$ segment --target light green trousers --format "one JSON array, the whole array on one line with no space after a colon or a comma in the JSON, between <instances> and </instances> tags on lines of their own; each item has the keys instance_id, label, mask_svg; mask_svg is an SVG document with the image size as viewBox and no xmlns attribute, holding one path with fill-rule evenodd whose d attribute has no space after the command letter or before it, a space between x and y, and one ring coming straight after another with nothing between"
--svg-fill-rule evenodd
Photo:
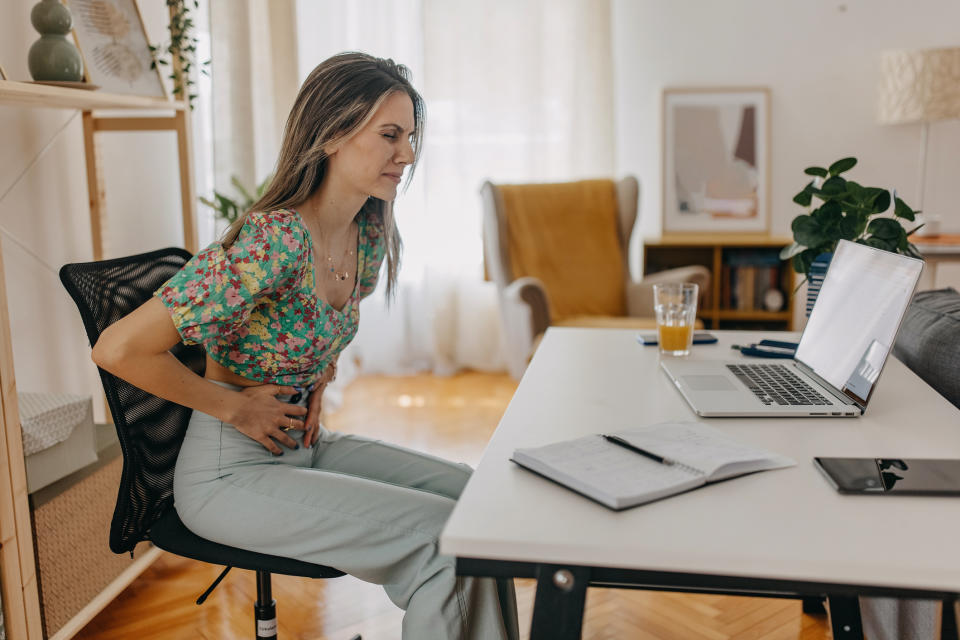
<instances>
[{"instance_id":1,"label":"light green trousers","mask_svg":"<svg viewBox=\"0 0 960 640\"><path fill-rule=\"evenodd\" d=\"M276 456L232 427L209 415L194 411L177 461L174 480L175 507L184 524L197 535L227 545L333 567L365 581L382 585L392 602L405 611L401 636L406 640L518 639L515 596L512 581L456 576L454 558L438 554L438 536L471 473L470 467L375 440L327 431L321 425L319 441L309 450L302 446L302 431L289 431L301 447Z\"/></svg>"}]
</instances>

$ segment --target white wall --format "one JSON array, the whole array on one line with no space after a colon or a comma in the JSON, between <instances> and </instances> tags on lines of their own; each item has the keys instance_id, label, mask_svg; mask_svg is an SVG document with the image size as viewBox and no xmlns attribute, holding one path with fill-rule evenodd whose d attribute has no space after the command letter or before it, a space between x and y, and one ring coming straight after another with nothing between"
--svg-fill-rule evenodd
<instances>
[{"instance_id":1,"label":"white wall","mask_svg":"<svg viewBox=\"0 0 960 640\"><path fill-rule=\"evenodd\" d=\"M790 200L806 183L802 170L809 165L825 165L849 154L861 162L850 174L865 185L894 187L908 203L916 204L918 194L917 165L920 147L920 125L881 126L875 122L880 52L885 49L960 46L960 3L955 0L831 0L725 0L718 2L687 0L612 0L617 174L636 173L642 184L640 229L647 235L658 235L661 227L661 89L670 86L766 85L771 91L771 233L789 235L791 220L803 210ZM942 231L960 233L960 120L931 125L924 208L943 217Z\"/></svg>"},{"instance_id":2,"label":"white wall","mask_svg":"<svg viewBox=\"0 0 960 640\"><path fill-rule=\"evenodd\" d=\"M57 271L63 263L92 259L87 188L80 115L77 111L0 106L0 234L11 324L16 377L18 390L82 393L92 395L98 420L103 416L99 383L76 308L59 282ZM182 244L175 133L167 132L101 134L100 154L107 195L105 247L108 257ZM11 80L30 80L26 59L29 46L39 37L28 19L34 0L4 0L0 28L0 61ZM163 37L167 18L165 3L140 1L140 6L150 42L157 42Z\"/></svg>"}]
</instances>

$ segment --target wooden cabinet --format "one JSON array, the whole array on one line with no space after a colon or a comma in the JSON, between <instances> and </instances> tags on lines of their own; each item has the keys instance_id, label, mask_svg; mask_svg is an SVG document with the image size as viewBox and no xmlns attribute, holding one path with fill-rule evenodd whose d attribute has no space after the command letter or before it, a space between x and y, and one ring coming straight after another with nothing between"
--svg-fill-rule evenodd
<instances>
[{"instance_id":1,"label":"wooden cabinet","mask_svg":"<svg viewBox=\"0 0 960 640\"><path fill-rule=\"evenodd\" d=\"M704 292L698 315L708 328L718 329L789 330L793 328L793 309L794 273L788 261L779 261L779 250L793 242L789 237L748 234L725 235L689 234L677 234L643 239L643 273L648 274L674 267L695 264L706 266L712 275L710 291Z\"/></svg>"},{"instance_id":2,"label":"wooden cabinet","mask_svg":"<svg viewBox=\"0 0 960 640\"><path fill-rule=\"evenodd\" d=\"M96 137L99 132L169 130L177 134L181 197L185 247L194 253L197 249L194 185L191 164L189 110L183 102L113 94L29 83L0 80L0 108L51 108L81 110L82 116L94 260L105 258L102 231L104 187L97 160ZM46 636L42 627L35 551L33 541L20 427L6 291L2 258L0 254L0 583L4 618L9 638L41 640ZM147 554L116 579L52 637L58 640L69 637L102 608L158 554ZM99 117L97 109L123 110L137 117Z\"/></svg>"}]
</instances>

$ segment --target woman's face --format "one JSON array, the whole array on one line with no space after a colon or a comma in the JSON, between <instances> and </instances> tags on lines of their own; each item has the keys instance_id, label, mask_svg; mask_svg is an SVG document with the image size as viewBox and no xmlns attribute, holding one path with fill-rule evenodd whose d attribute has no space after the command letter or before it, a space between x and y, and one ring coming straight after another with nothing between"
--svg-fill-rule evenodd
<instances>
[{"instance_id":1,"label":"woman's face","mask_svg":"<svg viewBox=\"0 0 960 640\"><path fill-rule=\"evenodd\" d=\"M415 126L413 104L409 96L402 92L394 92L387 97L365 126L328 155L328 176L341 184L350 191L359 192L365 197L371 196L390 202L395 199L404 168L413 162L414 156L411 141Z\"/></svg>"}]
</instances>

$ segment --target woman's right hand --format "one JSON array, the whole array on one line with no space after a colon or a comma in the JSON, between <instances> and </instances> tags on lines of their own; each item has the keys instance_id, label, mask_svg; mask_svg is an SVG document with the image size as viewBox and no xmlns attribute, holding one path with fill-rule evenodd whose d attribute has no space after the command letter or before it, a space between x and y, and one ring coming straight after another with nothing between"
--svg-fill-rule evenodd
<instances>
[{"instance_id":1,"label":"woman's right hand","mask_svg":"<svg viewBox=\"0 0 960 640\"><path fill-rule=\"evenodd\" d=\"M276 399L277 394L295 394L296 390L291 386L268 385L249 386L238 393L244 397L236 407L229 421L238 431L258 442L268 450L277 455L282 455L282 451L274 440L291 449L300 447L285 431L290 429L305 430L304 421L290 416L305 416L308 408L283 402Z\"/></svg>"}]
</instances>

